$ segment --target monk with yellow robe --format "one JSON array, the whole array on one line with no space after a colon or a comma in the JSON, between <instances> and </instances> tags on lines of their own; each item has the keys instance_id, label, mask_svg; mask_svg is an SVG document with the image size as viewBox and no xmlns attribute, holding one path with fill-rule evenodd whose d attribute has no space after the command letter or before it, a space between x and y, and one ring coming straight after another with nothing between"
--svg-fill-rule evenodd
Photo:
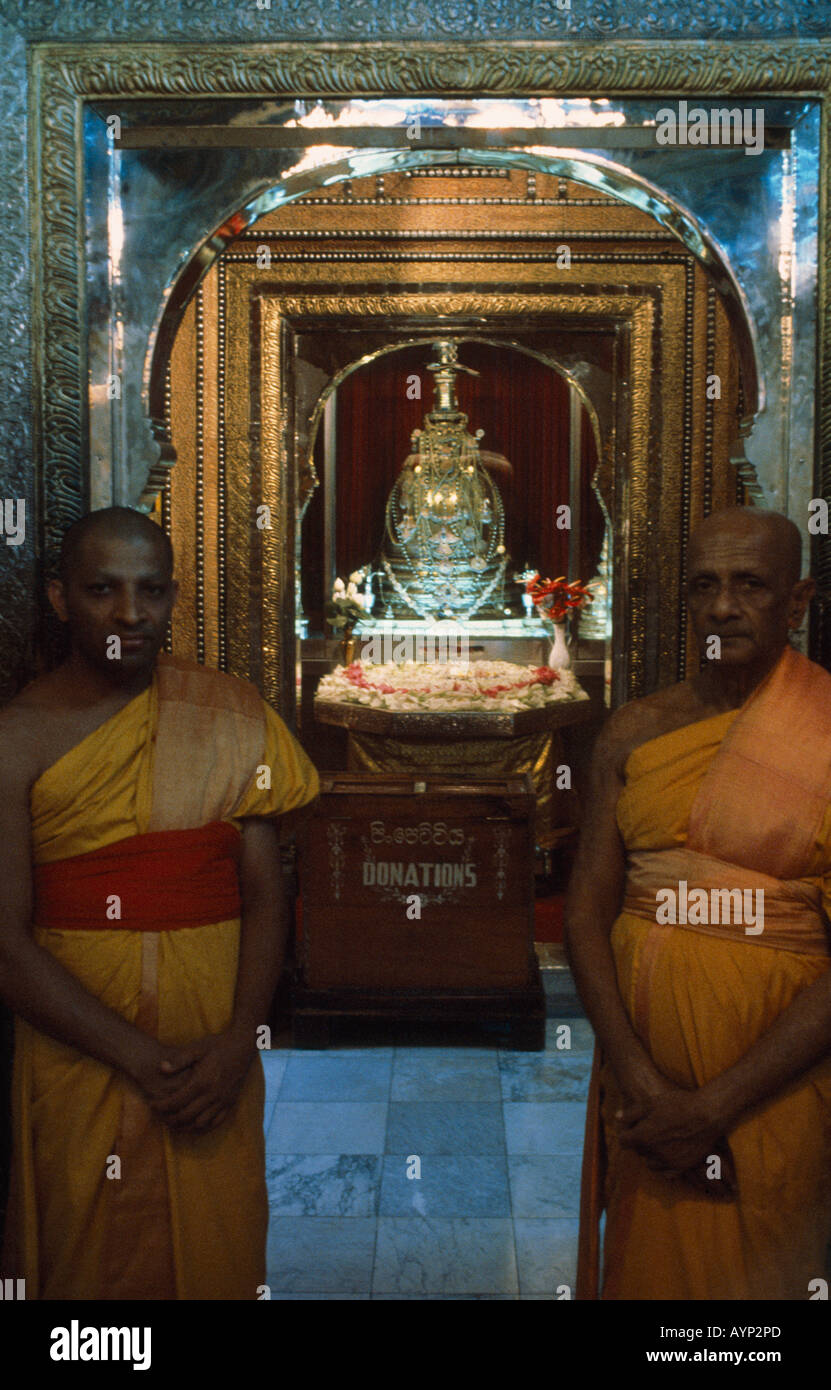
<instances>
[{"instance_id":1,"label":"monk with yellow robe","mask_svg":"<svg viewBox=\"0 0 831 1390\"><path fill-rule=\"evenodd\" d=\"M49 594L71 633L72 649L65 665L28 687L0 716L3 789L0 807L0 871L8 889L0 935L0 985L16 1017L13 1086L13 1149L10 1200L0 1277L25 1277L28 1299L256 1299L263 1294L267 1219L263 1122L264 1080L258 1047L281 965L284 941L277 819L312 803L318 792L317 772L279 718L249 683L160 652L175 595L169 542L149 519L124 508L91 513L66 534L61 574Z\"/></svg>"},{"instance_id":2,"label":"monk with yellow robe","mask_svg":"<svg viewBox=\"0 0 831 1390\"><path fill-rule=\"evenodd\" d=\"M597 1037L584 1151L578 1298L807 1300L822 1295L831 1229L831 972L829 968L829 911L831 907L831 676L789 647L788 631L800 625L814 582L799 579L801 547L797 527L775 514L736 508L709 517L691 539L688 605L705 666L681 685L625 707L611 717L595 749L591 799L567 905L567 944L576 980ZM601 1272L598 1225L606 1209Z\"/></svg>"}]
</instances>

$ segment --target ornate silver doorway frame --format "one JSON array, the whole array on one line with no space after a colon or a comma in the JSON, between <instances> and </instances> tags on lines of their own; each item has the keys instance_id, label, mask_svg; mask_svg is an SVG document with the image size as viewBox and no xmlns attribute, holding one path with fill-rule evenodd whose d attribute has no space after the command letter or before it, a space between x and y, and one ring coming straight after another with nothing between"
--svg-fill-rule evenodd
<instances>
[{"instance_id":1,"label":"ornate silver doorway frame","mask_svg":"<svg viewBox=\"0 0 831 1390\"><path fill-rule=\"evenodd\" d=\"M118 219L119 200L108 200L105 243L84 237L102 213L88 199L102 168L96 164L109 109L149 102L144 119L168 119L174 106L194 112L196 102L270 103L290 107L296 100L332 102L351 99L402 101L504 99L675 102L683 97L703 101L782 102L796 120L801 104L813 104L819 132L817 282L818 456L799 460L820 496L831 494L831 251L827 169L831 114L831 43L795 42L731 44L679 43L662 47L644 43L482 45L301 45L235 46L135 45L115 47L41 45L34 48L32 94L32 186L39 191L33 202L36 458L40 555L49 554L66 525L89 505L112 461L113 437L97 434L95 407L102 351L113 352L108 379L144 350L147 340L129 311L128 271L112 255L127 229ZM125 375L120 429L124 453L152 458L139 385ZM824 597L817 611L815 649L829 658L831 566L828 537L817 537L816 571ZM193 291L205 262L201 251L184 281L161 272L154 301L148 284L139 287L155 313L160 298ZM811 373L780 352L779 370L787 375L792 411L796 389L812 392ZM106 329L119 328L106 345L93 313L102 279L109 287ZM166 217L163 159L158 173L160 218ZM789 320L786 304L780 322L784 350ZM795 478L796 495L806 496L805 479ZM183 254L201 239L184 235ZM166 459L160 468L147 484L158 487ZM121 177L111 161L104 177ZM782 502L793 501L789 484Z\"/></svg>"}]
</instances>

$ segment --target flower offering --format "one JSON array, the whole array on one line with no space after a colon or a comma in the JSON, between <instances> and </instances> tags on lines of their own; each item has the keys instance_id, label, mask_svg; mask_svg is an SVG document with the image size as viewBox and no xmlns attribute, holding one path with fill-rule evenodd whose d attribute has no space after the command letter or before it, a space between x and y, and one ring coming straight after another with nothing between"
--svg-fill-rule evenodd
<instances>
[{"instance_id":1,"label":"flower offering","mask_svg":"<svg viewBox=\"0 0 831 1390\"><path fill-rule=\"evenodd\" d=\"M447 711L536 709L551 703L589 698L570 670L555 671L546 666L524 666L508 662L483 660L471 662L413 662L374 664L357 661L346 667L340 666L321 680L316 693L317 698L328 701L354 703L397 711Z\"/></svg>"}]
</instances>

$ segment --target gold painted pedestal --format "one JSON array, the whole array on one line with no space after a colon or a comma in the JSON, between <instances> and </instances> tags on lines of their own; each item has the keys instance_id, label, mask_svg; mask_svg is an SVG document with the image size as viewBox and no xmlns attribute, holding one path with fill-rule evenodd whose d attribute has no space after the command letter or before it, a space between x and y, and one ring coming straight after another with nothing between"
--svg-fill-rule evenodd
<instances>
[{"instance_id":1,"label":"gold painted pedestal","mask_svg":"<svg viewBox=\"0 0 831 1390\"><path fill-rule=\"evenodd\" d=\"M563 764L563 744L559 729L568 724L582 722L591 717L592 705L588 698L515 714L498 712L421 713L385 711L354 705L315 700L315 716L320 722L344 725L349 729L348 771L387 775L437 775L472 780L528 773L532 780L536 801L535 841L541 850L551 849L575 824L572 791L557 788L557 767Z\"/></svg>"}]
</instances>

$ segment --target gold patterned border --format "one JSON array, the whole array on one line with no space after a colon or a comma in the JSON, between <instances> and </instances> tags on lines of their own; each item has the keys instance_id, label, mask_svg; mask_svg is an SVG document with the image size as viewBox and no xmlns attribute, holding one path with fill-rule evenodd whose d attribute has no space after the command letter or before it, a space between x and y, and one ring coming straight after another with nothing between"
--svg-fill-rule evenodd
<instances>
[{"instance_id":1,"label":"gold patterned border","mask_svg":"<svg viewBox=\"0 0 831 1390\"><path fill-rule=\"evenodd\" d=\"M645 533L650 517L660 517L659 541L678 543L682 498L697 497L704 485L703 414L697 410L695 441L684 423L690 412L695 381L703 388L701 373L707 360L704 309L707 278L688 253L656 252L578 253L579 266L561 274L560 291L573 296L576 286L594 287L594 297L585 299L573 321L576 327L598 301L597 290L620 285L620 268L625 264L628 283L652 294L659 334L662 400L651 402L651 466L645 481L644 526L634 517L636 540ZM288 652L293 637L289 613L284 614L285 632L279 632L273 602L263 608L263 593L288 602L286 556L270 564L264 581L261 545L274 539L251 528L255 506L268 494L260 487L260 452L254 444L261 426L259 412L249 405L259 376L253 360L260 355L255 340L247 353L251 304L280 293L280 280L265 286L254 254L225 253L204 283L214 292L225 279L232 289L228 308L233 353L226 342L224 295L220 289L217 302L218 358L228 357L228 370L218 373L219 439L226 411L235 466L230 481L232 504L222 535L227 539L225 557L217 556L218 579L229 560L231 604L219 635L230 643L233 671L262 681L262 621L273 624L268 647ZM616 700L674 680L684 661L686 624L677 619L683 597L677 575L660 576L656 569L659 547L650 544L644 562L653 614L645 619L651 635L644 660L639 642L632 640L630 607L625 602L618 615L622 651L631 656L632 685L615 683ZM337 270L353 298L367 283L391 282L398 273L407 287L412 275L388 263L386 251L368 266L363 252L352 262L337 257ZM286 492L296 488L323 396L307 421L297 421L286 432L286 444L293 447L292 461L277 477ZM490 252L472 272L504 288L504 259L516 261L511 271L538 292L541 270L513 254L495 257ZM324 254L299 250L290 269L291 282L305 281L311 294L334 277ZM616 471L624 475L620 486L627 486L623 461L615 470L616 439L608 433L612 422L607 414L605 458L601 462L601 491L612 512ZM687 340L687 294L693 287L691 277L697 277L698 361L693 379L693 354ZM275 656L270 684L283 709L292 712L289 668ZM730 389L720 425L720 458L735 434L735 418L728 401L735 400L735 388ZM564 371L553 352L536 352L522 342L522 333L492 340L495 346L515 346ZM457 261L431 255L431 274L451 285L458 279ZM180 443L186 455L176 472L174 495L180 494L178 473L184 465L185 496L193 500L186 483L190 445L187 430ZM339 367L329 389L369 358ZM420 338L407 333L392 346L379 349L382 354ZM720 506L729 500L726 477L718 480ZM264 391L275 391L279 373L269 372ZM480 299L474 321L487 317L487 299ZM291 407L292 383L284 382L284 406ZM617 528L621 535L633 531L627 516ZM284 515L294 520L296 507L286 501ZM271 430L275 436L285 428L281 417ZM193 302L183 321L193 326ZM176 531L177 548L190 540ZM468 324L461 335L480 337ZM724 335L727 316L719 303ZM585 403L598 423L590 396ZM280 398L275 396L275 421L279 414ZM552 283L549 266L543 283ZM652 379L659 380L655 361Z\"/></svg>"},{"instance_id":2,"label":"gold patterned border","mask_svg":"<svg viewBox=\"0 0 831 1390\"><path fill-rule=\"evenodd\" d=\"M289 472L284 405L283 343L285 327L284 314L269 296L261 303L261 466L262 498L272 509L272 529L262 532L262 608L263 694L281 709L291 710L296 702L294 663L294 603L286 603L286 597L293 594L295 519L287 504Z\"/></svg>"},{"instance_id":3,"label":"gold patterned border","mask_svg":"<svg viewBox=\"0 0 831 1390\"><path fill-rule=\"evenodd\" d=\"M483 44L300 44L218 45L134 44L120 46L57 44L32 46L30 174L34 284L33 317L37 494L46 548L52 548L69 522L84 509L88 466L85 456L87 430L82 297L82 113L85 100L104 97L295 96L475 95L681 96L685 95L817 97L822 109L819 260L820 489L831 497L831 220L829 216L829 154L831 142L831 41L701 42L613 41L601 44L551 42ZM831 537L818 537L817 574L823 598L818 616L823 654L831 660ZM167 464L164 454L150 481L162 485ZM43 388L48 360L49 390Z\"/></svg>"},{"instance_id":4,"label":"gold patterned border","mask_svg":"<svg viewBox=\"0 0 831 1390\"><path fill-rule=\"evenodd\" d=\"M624 630L630 634L618 665L620 685L630 695L643 689L648 581L649 459L655 305L648 295L597 293L501 293L482 290L472 293L298 295L264 294L261 300L262 351L259 365L262 418L261 433L263 500L268 500L267 486L272 487L282 509L285 499L278 480L289 475L285 423L282 413L282 334L287 323L306 318L375 318L390 323L442 317L461 321L455 331L463 331L464 318L529 316L585 319L586 314L625 325L630 335L627 368L632 404L628 451L617 459L610 509L614 522L625 522L617 532L622 538L616 558L616 578ZM273 513L273 531L263 533L263 619L279 625L287 591L289 554L293 555L294 518L282 510ZM278 625L263 643L263 693L282 708L288 681L280 650L294 650L287 642L288 624L281 640ZM244 373L243 354L237 353L238 371Z\"/></svg>"},{"instance_id":5,"label":"gold patterned border","mask_svg":"<svg viewBox=\"0 0 831 1390\"><path fill-rule=\"evenodd\" d=\"M250 297L287 306L287 314L301 314L315 306L335 322L341 312L400 323L402 314L453 313L462 304L477 318L531 311L537 318L559 310L576 324L589 312L597 323L612 307L631 315L636 298L649 296L654 327L660 325L660 381L666 386L660 410L637 385L632 394L637 452L623 453L614 432L604 441L598 483L621 542L616 562L620 631L629 634L617 664L630 663L628 676L616 690L617 701L645 692L655 683L672 683L684 659L686 620L677 618L684 601L678 574L660 581L655 569L659 549L648 541L650 517L655 518L655 535L674 548L681 533L682 502L699 486L698 461L692 459L692 439L685 421L691 410L692 354L684 339L687 289L694 269L691 256L681 253L622 253L630 286L629 299L608 296L609 280L618 288L617 256L612 269L603 259L581 261L578 280L563 271L556 298L540 292L540 266L515 265L511 274L528 281L532 295L495 295L485 284L465 296L442 293L433 297L360 294L366 280L388 282L402 272L381 257L372 265L337 262L345 294L322 297L314 293L320 278L331 279L324 266L297 261L291 271L292 282L307 281L310 293L286 299L276 286L265 291L254 257L229 256L221 258L229 289L230 330L235 348L228 361L229 427L234 429L235 474L242 491L229 514L227 528L231 573L228 640L234 653L230 668L242 674L257 654L248 647L249 620L245 579L252 561L250 507L246 480L255 475L258 464L249 442L258 420L249 416L252 368L242 347L247 340L247 304ZM636 381L659 380L651 344L637 333L630 350L643 356ZM263 593L284 594L285 557L272 561L263 578ZM657 612L654 650L647 659L643 635L648 591ZM486 261L477 266L477 277L501 282L505 267ZM455 262L431 263L431 278L452 280L457 274ZM286 486L296 487L306 459L303 452L286 472ZM283 428L275 398L273 420L262 420L274 438ZM279 373L269 369L262 387L265 397L276 389ZM627 582L633 573L643 577L628 597ZM565 371L554 355L537 353L541 359ZM322 408L322 396L310 421L309 438ZM332 386L354 368L353 364L333 378ZM591 414L597 420L594 401L585 397ZM544 283L552 289L550 267ZM286 433L288 445L297 429ZM662 476L654 464L661 459Z\"/></svg>"}]
</instances>

